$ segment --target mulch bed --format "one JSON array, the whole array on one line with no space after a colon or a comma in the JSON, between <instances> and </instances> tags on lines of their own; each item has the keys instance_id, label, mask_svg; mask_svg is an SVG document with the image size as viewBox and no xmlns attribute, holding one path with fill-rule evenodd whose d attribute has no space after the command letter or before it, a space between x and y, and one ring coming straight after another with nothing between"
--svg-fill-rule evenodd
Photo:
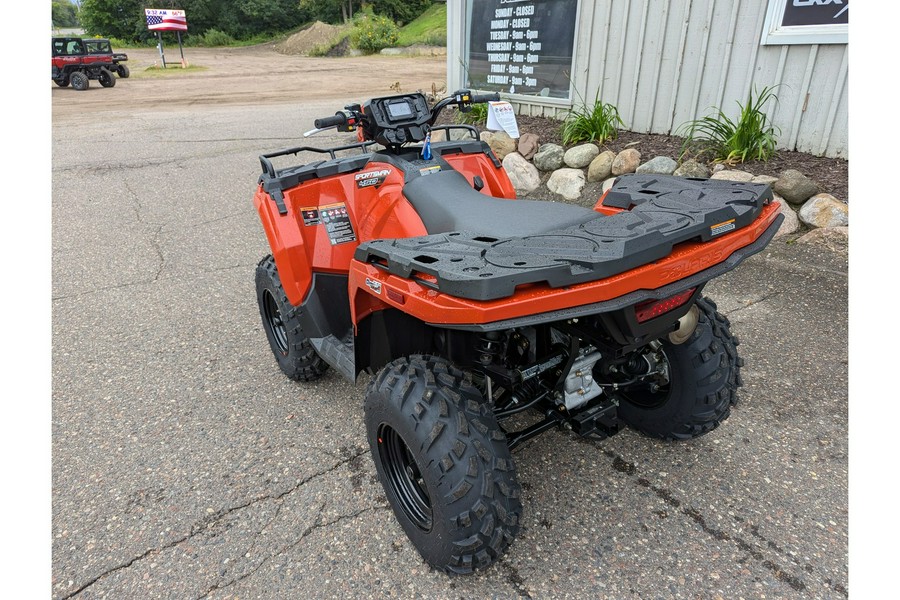
<instances>
[{"instance_id":1,"label":"mulch bed","mask_svg":"<svg viewBox=\"0 0 900 600\"><path fill-rule=\"evenodd\" d=\"M848 160L839 158L818 157L807 153L778 150L775 155L767 161L749 161L731 168L748 171L756 175L768 175L778 177L785 170L794 169L802 173L817 183L821 192L827 192L843 202L848 202ZM628 147L634 147L642 154L642 162L658 156L667 156L677 160L681 152L683 139L675 136L620 131L616 140L608 141L601 145L601 150L608 149L618 153ZM553 143L562 145L560 133L560 121L544 117L516 116L521 133L533 133L538 135L541 143Z\"/></svg>"}]
</instances>

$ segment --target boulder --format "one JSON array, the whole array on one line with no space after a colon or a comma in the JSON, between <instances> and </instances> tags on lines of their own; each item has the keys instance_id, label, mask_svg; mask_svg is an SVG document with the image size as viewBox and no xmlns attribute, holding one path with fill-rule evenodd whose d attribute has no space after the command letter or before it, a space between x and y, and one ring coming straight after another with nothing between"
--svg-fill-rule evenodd
<instances>
[{"instance_id":1,"label":"boulder","mask_svg":"<svg viewBox=\"0 0 900 600\"><path fill-rule=\"evenodd\" d=\"M579 199L586 183L585 176L581 169L569 168L562 168L553 172L547 182L547 188L552 192L560 195L569 200L575 200Z\"/></svg>"},{"instance_id":2,"label":"boulder","mask_svg":"<svg viewBox=\"0 0 900 600\"><path fill-rule=\"evenodd\" d=\"M547 172L556 170L562 167L564 163L564 158L565 150L561 145L547 143L540 146L538 151L533 158L534 165L541 171Z\"/></svg>"},{"instance_id":3,"label":"boulder","mask_svg":"<svg viewBox=\"0 0 900 600\"><path fill-rule=\"evenodd\" d=\"M692 159L689 159L683 163L674 171L673 175L682 177L701 178L710 178L710 172L706 165L700 163Z\"/></svg>"},{"instance_id":4,"label":"boulder","mask_svg":"<svg viewBox=\"0 0 900 600\"><path fill-rule=\"evenodd\" d=\"M501 161L509 154L516 151L516 141L509 136L506 132L501 131L499 132L483 132L480 137L483 141L487 142L496 157Z\"/></svg>"},{"instance_id":5,"label":"boulder","mask_svg":"<svg viewBox=\"0 0 900 600\"><path fill-rule=\"evenodd\" d=\"M588 143L575 146L566 151L564 155L564 162L567 167L579 169L588 166L600 153L599 148L594 144Z\"/></svg>"},{"instance_id":6,"label":"boulder","mask_svg":"<svg viewBox=\"0 0 900 600\"><path fill-rule=\"evenodd\" d=\"M537 189L540 185L540 175L536 167L529 162L519 152L513 152L505 156L502 162L503 167L506 171L518 195L525 195Z\"/></svg>"},{"instance_id":7,"label":"boulder","mask_svg":"<svg viewBox=\"0 0 900 600\"><path fill-rule=\"evenodd\" d=\"M829 228L847 226L849 222L848 217L848 205L825 193L820 193L809 199L799 210L799 217L802 222L814 228Z\"/></svg>"},{"instance_id":8,"label":"boulder","mask_svg":"<svg viewBox=\"0 0 900 600\"><path fill-rule=\"evenodd\" d=\"M847 253L849 249L849 227L841 226L814 229L800 237L796 241L803 244L816 243L823 245L836 252L843 253Z\"/></svg>"},{"instance_id":9,"label":"boulder","mask_svg":"<svg viewBox=\"0 0 900 600\"><path fill-rule=\"evenodd\" d=\"M778 180L772 185L773 191L783 197L789 202L793 204L802 204L814 195L818 193L818 186L810 179L798 171L791 169L783 172Z\"/></svg>"},{"instance_id":10,"label":"boulder","mask_svg":"<svg viewBox=\"0 0 900 600\"><path fill-rule=\"evenodd\" d=\"M714 173L710 179L719 180L723 180L739 182L749 182L753 179L754 175L748 172L740 170L729 170L727 169Z\"/></svg>"},{"instance_id":11,"label":"boulder","mask_svg":"<svg viewBox=\"0 0 900 600\"><path fill-rule=\"evenodd\" d=\"M786 235L796 233L800 227L800 222L796 213L783 198L779 197L778 195L774 195L774 200L780 203L780 207L779 214L783 214L785 218L779 229L775 234L773 239L777 239Z\"/></svg>"},{"instance_id":12,"label":"boulder","mask_svg":"<svg viewBox=\"0 0 900 600\"><path fill-rule=\"evenodd\" d=\"M757 183L764 184L772 186L778 179L777 177L766 175L757 175L751 179L751 183Z\"/></svg>"},{"instance_id":13,"label":"boulder","mask_svg":"<svg viewBox=\"0 0 900 600\"><path fill-rule=\"evenodd\" d=\"M526 160L531 160L537 152L539 147L539 139L537 135L532 133L523 133L518 140L518 151Z\"/></svg>"},{"instance_id":14,"label":"boulder","mask_svg":"<svg viewBox=\"0 0 900 600\"><path fill-rule=\"evenodd\" d=\"M616 176L629 173L633 173L640 164L640 160L641 156L640 152L633 148L629 148L620 152L614 159L611 170L612 175Z\"/></svg>"},{"instance_id":15,"label":"boulder","mask_svg":"<svg viewBox=\"0 0 900 600\"><path fill-rule=\"evenodd\" d=\"M607 150L600 154L592 160L588 168L587 181L592 182L602 181L610 177L611 173L612 165L616 155L613 151Z\"/></svg>"},{"instance_id":16,"label":"boulder","mask_svg":"<svg viewBox=\"0 0 900 600\"><path fill-rule=\"evenodd\" d=\"M669 157L662 156L658 156L636 167L636 173L647 174L659 174L672 175L678 166L676 161Z\"/></svg>"}]
</instances>

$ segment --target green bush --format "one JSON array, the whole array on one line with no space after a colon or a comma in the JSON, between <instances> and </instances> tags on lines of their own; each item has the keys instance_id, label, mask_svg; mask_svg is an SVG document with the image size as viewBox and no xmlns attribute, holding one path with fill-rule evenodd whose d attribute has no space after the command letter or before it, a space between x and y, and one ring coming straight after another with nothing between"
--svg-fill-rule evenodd
<instances>
[{"instance_id":1,"label":"green bush","mask_svg":"<svg viewBox=\"0 0 900 600\"><path fill-rule=\"evenodd\" d=\"M607 140L618 138L618 127L625 125L619 115L617 108L613 105L608 103L604 104L596 97L594 103L589 106L583 102L580 107L575 108L567 114L561 127L562 143L567 144L582 142L593 142L602 143Z\"/></svg>"},{"instance_id":2,"label":"green bush","mask_svg":"<svg viewBox=\"0 0 900 600\"><path fill-rule=\"evenodd\" d=\"M690 121L679 127L676 134L685 138L682 148L682 158L688 155L693 155L700 159L705 159L732 164L754 159L766 161L774 154L776 147L776 137L780 134L780 130L771 124L764 110L764 106L771 100L778 102L772 87L764 87L755 97L751 91L745 106L738 102L740 113L736 122L731 119L718 107L713 115Z\"/></svg>"},{"instance_id":3,"label":"green bush","mask_svg":"<svg viewBox=\"0 0 900 600\"><path fill-rule=\"evenodd\" d=\"M353 47L370 54L378 52L382 49L396 45L399 38L399 28L389 17L363 12L356 18L350 37Z\"/></svg>"},{"instance_id":4,"label":"green bush","mask_svg":"<svg viewBox=\"0 0 900 600\"><path fill-rule=\"evenodd\" d=\"M208 47L228 46L234 44L235 42L234 38L225 32L215 29L211 29L206 31L203 35L199 37L198 43L203 46Z\"/></svg>"},{"instance_id":5,"label":"green bush","mask_svg":"<svg viewBox=\"0 0 900 600\"><path fill-rule=\"evenodd\" d=\"M484 103L471 104L471 110L468 112L457 111L455 118L455 122L458 124L481 125L486 124L489 104Z\"/></svg>"}]
</instances>

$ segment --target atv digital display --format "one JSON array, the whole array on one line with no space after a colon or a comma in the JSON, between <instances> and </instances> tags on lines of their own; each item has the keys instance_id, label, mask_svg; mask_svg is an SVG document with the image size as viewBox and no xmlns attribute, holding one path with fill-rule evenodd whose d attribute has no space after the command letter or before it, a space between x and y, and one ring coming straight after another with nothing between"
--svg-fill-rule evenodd
<instances>
[{"instance_id":1,"label":"atv digital display","mask_svg":"<svg viewBox=\"0 0 900 600\"><path fill-rule=\"evenodd\" d=\"M413 114L412 108L406 100L401 102L398 102L387 104L387 110L391 119L401 119L411 117Z\"/></svg>"}]
</instances>

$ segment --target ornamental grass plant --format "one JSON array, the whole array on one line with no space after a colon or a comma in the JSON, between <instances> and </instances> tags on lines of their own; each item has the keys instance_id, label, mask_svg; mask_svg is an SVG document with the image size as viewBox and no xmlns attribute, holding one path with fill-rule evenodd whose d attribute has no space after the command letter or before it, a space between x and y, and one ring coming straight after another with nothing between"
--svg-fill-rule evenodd
<instances>
[{"instance_id":1,"label":"ornamental grass plant","mask_svg":"<svg viewBox=\"0 0 900 600\"><path fill-rule=\"evenodd\" d=\"M682 149L681 159L691 155L698 159L729 164L743 163L749 160L768 160L775 152L777 140L780 130L772 124L765 110L766 106L770 101L777 103L777 97L774 93L774 87L765 87L756 94L750 92L746 104L737 103L741 111L736 120L732 120L719 108L715 108L713 114L699 119L686 122L678 129L677 134L685 139Z\"/></svg>"}]
</instances>

